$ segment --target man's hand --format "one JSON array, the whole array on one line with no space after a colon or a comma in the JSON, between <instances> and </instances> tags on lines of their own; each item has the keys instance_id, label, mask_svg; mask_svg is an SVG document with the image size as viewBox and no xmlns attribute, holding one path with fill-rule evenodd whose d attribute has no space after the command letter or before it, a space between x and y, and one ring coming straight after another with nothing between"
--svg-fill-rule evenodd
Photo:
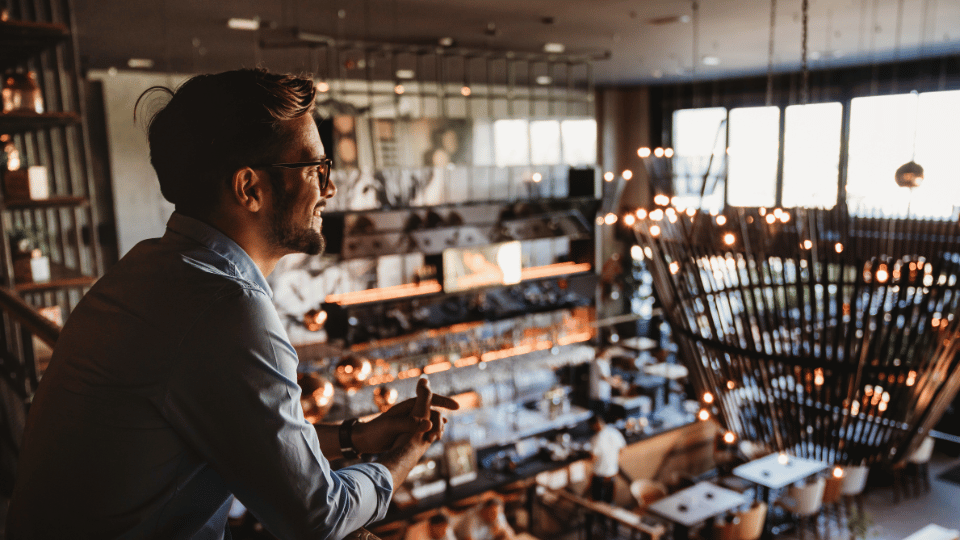
<instances>
[{"instance_id":1,"label":"man's hand","mask_svg":"<svg viewBox=\"0 0 960 540\"><path fill-rule=\"evenodd\" d=\"M444 425L447 421L438 408L456 410L460 405L450 397L433 394L425 377L418 381L417 390L417 397L409 399L397 404L369 422L357 424L354 428L353 441L357 450L362 453L379 453L392 448L401 442L401 435L420 435L423 441L431 443L440 439L443 435ZM408 440L407 436L402 438L403 442Z\"/></svg>"},{"instance_id":2,"label":"man's hand","mask_svg":"<svg viewBox=\"0 0 960 540\"><path fill-rule=\"evenodd\" d=\"M376 419L366 424L365 435L371 440L363 444L389 445L388 450L381 456L380 463L388 468L393 478L393 486L396 487L403 483L409 473L432 443L442 437L445 420L432 405L438 405L450 409L457 409L459 405L448 397L432 395L427 379L420 379L417 386L417 397L395 406ZM384 416L388 419L377 424Z\"/></svg>"}]
</instances>

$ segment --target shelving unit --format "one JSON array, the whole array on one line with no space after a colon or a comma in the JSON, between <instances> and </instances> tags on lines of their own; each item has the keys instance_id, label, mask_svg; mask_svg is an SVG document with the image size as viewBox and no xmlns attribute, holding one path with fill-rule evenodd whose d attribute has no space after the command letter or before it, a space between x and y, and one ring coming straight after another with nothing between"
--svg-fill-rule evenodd
<instances>
[{"instance_id":1,"label":"shelving unit","mask_svg":"<svg viewBox=\"0 0 960 540\"><path fill-rule=\"evenodd\" d=\"M0 202L0 256L3 284L18 293L34 308L59 306L64 319L103 270L97 231L95 197L84 113L83 85L80 76L74 29L69 0L40 1L23 0L8 3L9 19L0 23L0 69L4 74L19 71L34 71L42 91L45 113L11 112L0 115L0 134L9 135L20 154L23 167L42 166L47 169L50 197L38 200L4 197ZM51 279L37 282L15 274L10 233L19 228L35 230L50 261Z\"/></svg>"}]
</instances>

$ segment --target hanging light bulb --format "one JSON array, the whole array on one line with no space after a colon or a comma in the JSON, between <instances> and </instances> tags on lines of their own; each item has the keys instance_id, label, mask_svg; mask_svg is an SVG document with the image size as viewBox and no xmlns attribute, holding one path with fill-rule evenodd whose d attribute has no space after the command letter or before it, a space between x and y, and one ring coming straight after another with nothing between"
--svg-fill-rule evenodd
<instances>
[{"instance_id":1,"label":"hanging light bulb","mask_svg":"<svg viewBox=\"0 0 960 540\"><path fill-rule=\"evenodd\" d=\"M924 168L912 160L899 167L896 171L895 176L895 181L899 187L915 188L920 186L924 178Z\"/></svg>"}]
</instances>

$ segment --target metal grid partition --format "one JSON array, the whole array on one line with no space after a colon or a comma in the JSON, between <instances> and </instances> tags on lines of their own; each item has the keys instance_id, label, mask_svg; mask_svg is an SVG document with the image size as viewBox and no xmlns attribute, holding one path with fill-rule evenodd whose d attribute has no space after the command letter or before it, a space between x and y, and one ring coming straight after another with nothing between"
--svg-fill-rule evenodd
<instances>
[{"instance_id":1,"label":"metal grid partition","mask_svg":"<svg viewBox=\"0 0 960 540\"><path fill-rule=\"evenodd\" d=\"M762 442L773 449L841 465L903 460L937 422L960 387L960 228L955 222L856 218L835 210L775 210L734 208L718 216L663 207L649 212L639 209L633 229L647 259L656 289L704 408L742 439Z\"/></svg>"}]
</instances>

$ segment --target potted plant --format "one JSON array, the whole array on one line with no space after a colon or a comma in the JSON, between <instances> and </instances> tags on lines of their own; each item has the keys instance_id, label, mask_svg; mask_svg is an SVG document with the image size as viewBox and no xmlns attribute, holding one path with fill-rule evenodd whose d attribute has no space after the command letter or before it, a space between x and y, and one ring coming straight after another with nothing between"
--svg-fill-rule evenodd
<instances>
[{"instance_id":1,"label":"potted plant","mask_svg":"<svg viewBox=\"0 0 960 540\"><path fill-rule=\"evenodd\" d=\"M51 275L49 259L46 254L47 248L44 231L39 226L27 227L21 226L11 230L10 239L15 278L19 282L44 282L50 280Z\"/></svg>"}]
</instances>

